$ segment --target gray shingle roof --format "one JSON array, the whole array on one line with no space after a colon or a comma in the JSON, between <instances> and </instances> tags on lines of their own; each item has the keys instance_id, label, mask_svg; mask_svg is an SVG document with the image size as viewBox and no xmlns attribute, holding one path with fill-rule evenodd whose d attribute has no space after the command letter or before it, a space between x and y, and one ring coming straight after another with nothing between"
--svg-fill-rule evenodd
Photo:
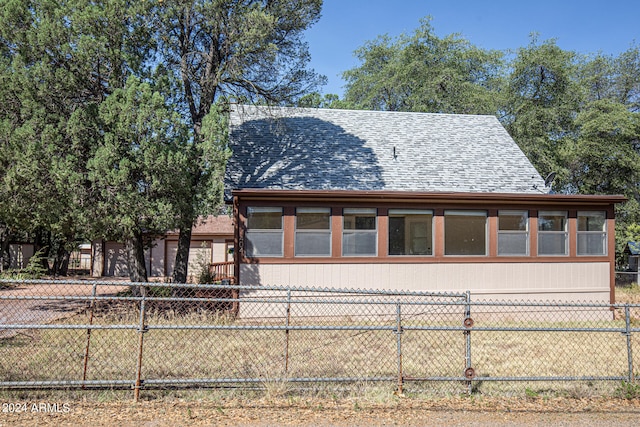
<instances>
[{"instance_id":1,"label":"gray shingle roof","mask_svg":"<svg viewBox=\"0 0 640 427\"><path fill-rule=\"evenodd\" d=\"M233 153L228 163L225 179L227 195L234 189L253 188L311 190L374 190L428 192L546 193L543 179L494 116L316 109L260 107L238 105L234 107L230 117L230 145Z\"/></svg>"}]
</instances>

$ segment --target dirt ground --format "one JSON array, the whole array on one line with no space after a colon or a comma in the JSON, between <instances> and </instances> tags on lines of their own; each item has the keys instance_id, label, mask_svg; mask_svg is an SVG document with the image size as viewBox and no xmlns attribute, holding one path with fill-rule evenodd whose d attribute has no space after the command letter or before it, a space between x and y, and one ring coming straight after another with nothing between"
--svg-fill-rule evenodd
<instances>
[{"instance_id":1,"label":"dirt ground","mask_svg":"<svg viewBox=\"0 0 640 427\"><path fill-rule=\"evenodd\" d=\"M8 299L0 301L0 325L7 324L44 324L73 315L86 307L86 301L73 300L73 296L91 296L93 288L91 282L85 284L68 284L50 285L46 284L30 285L19 284L0 288L0 294L14 298L27 297L38 297L63 296L68 299L53 300L23 299ZM97 286L97 296L114 295L126 289L124 286ZM0 329L0 338L6 338L15 335L18 331L14 329Z\"/></svg>"},{"instance_id":2,"label":"dirt ground","mask_svg":"<svg viewBox=\"0 0 640 427\"><path fill-rule=\"evenodd\" d=\"M640 399L615 399L513 398L456 397L444 399L395 399L381 403L353 400L306 399L235 401L224 402L207 400L193 401L182 400L127 402L96 402L80 401L58 402L13 402L26 404L26 411L9 413L4 411L9 408L4 401L0 415L0 425L49 426L188 426L371 426L508 426L516 425L527 426L583 426L587 425L636 426L640 418Z\"/></svg>"}]
</instances>

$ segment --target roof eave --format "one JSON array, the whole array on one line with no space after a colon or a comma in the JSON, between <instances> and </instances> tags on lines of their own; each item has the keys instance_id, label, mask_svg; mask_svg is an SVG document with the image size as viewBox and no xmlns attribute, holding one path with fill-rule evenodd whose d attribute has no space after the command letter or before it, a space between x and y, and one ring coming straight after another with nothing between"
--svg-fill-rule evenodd
<instances>
[{"instance_id":1,"label":"roof eave","mask_svg":"<svg viewBox=\"0 0 640 427\"><path fill-rule=\"evenodd\" d=\"M240 189L232 191L232 196L247 200L286 200L307 201L311 200L324 201L334 200L383 201L389 202L398 201L466 202L481 203L509 203L534 204L538 203L551 204L575 204L608 205L624 202L628 200L624 195L575 195L553 194L513 193L489 193L445 192L416 192L394 191L340 190L293 190L271 189Z\"/></svg>"}]
</instances>

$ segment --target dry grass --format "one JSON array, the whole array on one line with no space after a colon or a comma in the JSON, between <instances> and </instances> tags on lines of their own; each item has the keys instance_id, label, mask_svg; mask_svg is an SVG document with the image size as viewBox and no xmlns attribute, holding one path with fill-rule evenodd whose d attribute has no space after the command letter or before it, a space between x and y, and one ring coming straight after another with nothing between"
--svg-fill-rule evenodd
<instances>
[{"instance_id":1,"label":"dry grass","mask_svg":"<svg viewBox=\"0 0 640 427\"><path fill-rule=\"evenodd\" d=\"M207 426L392 426L441 425L456 426L482 425L503 426L596 425L635 426L640 412L640 400L634 401L614 399L514 398L454 397L434 399L390 398L383 403L355 397L354 398L326 399L311 398L289 399L254 398L250 399L233 398L213 399L206 398L186 399L163 398L136 403L117 401L99 402L83 399L68 401L70 412L59 414L22 413L14 414L0 414L0 423L14 425L73 426L80 425L105 426L124 425L174 426L178 425Z\"/></svg>"},{"instance_id":2,"label":"dry grass","mask_svg":"<svg viewBox=\"0 0 640 427\"><path fill-rule=\"evenodd\" d=\"M640 287L637 283L633 283L629 286L625 287L616 287L615 292L615 296L616 302L621 303L640 304Z\"/></svg>"},{"instance_id":3,"label":"dry grass","mask_svg":"<svg viewBox=\"0 0 640 427\"><path fill-rule=\"evenodd\" d=\"M268 398L282 398L307 387L325 396L344 390L359 395L379 396L384 401L396 387L397 365L397 336L394 330L293 330L287 334L282 330L261 330L151 329L144 333L142 378L168 380L188 378L236 379L251 378ZM476 369L477 379L472 384L474 392L486 395L560 395L579 398L614 394L620 382L491 382L488 378L507 376L525 377L556 376L626 376L628 367L626 337L618 332L537 332L471 331L471 365ZM92 330L90 337L84 329L26 330L13 337L0 340L0 369L3 381L83 380L86 359L86 380L135 380L139 334L136 329ZM415 381L409 380L430 377L461 377L465 368L466 335L461 331L428 331L406 330L401 335L402 365L406 393L423 396L457 395L469 391L465 381ZM148 325L256 325L256 320L235 319L225 314L204 311L180 312L152 310L146 320ZM624 320L603 320L598 317L583 322L571 321L569 316L535 322L529 319L510 321L509 326L546 327L582 327L623 328ZM136 309L106 310L91 320L95 324L137 325L140 316ZM360 378L364 380L343 384L295 383L288 378ZM506 325L506 321L486 315L478 314L475 326ZM57 322L62 325L89 324L89 313L83 313ZM411 325L459 325L446 321L422 321L413 319ZM635 351L636 376L640 365L640 352ZM367 382L364 378L391 378L384 382ZM394 323L386 320L382 322L358 322L358 325ZM626 298L636 298L640 291L631 290ZM637 349L640 343L636 333L632 343ZM343 318L332 324L344 324ZM332 325L326 318L321 324ZM270 325L283 325L280 320Z\"/></svg>"}]
</instances>

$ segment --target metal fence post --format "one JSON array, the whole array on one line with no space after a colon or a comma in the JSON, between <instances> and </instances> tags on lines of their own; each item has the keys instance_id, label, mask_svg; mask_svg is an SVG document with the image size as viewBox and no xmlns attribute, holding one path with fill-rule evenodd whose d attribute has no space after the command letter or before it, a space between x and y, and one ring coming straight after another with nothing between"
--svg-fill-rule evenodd
<instances>
[{"instance_id":1,"label":"metal fence post","mask_svg":"<svg viewBox=\"0 0 640 427\"><path fill-rule=\"evenodd\" d=\"M86 381L88 365L89 353L91 333L91 328L87 328L87 338L84 357L83 376L83 381ZM90 305L90 310L89 325L91 326L93 322L95 305L96 300L97 288L97 283L94 283L92 290L92 299ZM83 383L82 388L85 389L85 384Z\"/></svg>"},{"instance_id":2,"label":"metal fence post","mask_svg":"<svg viewBox=\"0 0 640 427\"><path fill-rule=\"evenodd\" d=\"M625 304L625 311L626 329L625 333L626 337L628 358L628 381L631 382L635 381L635 378L633 370L632 342L631 341L632 337L630 315L630 308L629 304Z\"/></svg>"},{"instance_id":3,"label":"metal fence post","mask_svg":"<svg viewBox=\"0 0 640 427\"><path fill-rule=\"evenodd\" d=\"M397 359L397 375L398 385L397 394L402 396L403 392L403 374L402 351L402 345L401 336L403 332L402 328L401 317L401 305L399 301L396 305L396 331Z\"/></svg>"},{"instance_id":4,"label":"metal fence post","mask_svg":"<svg viewBox=\"0 0 640 427\"><path fill-rule=\"evenodd\" d=\"M144 334L147 330L145 322L145 314L146 316L145 306L147 290L147 286L141 286L140 289L141 294L140 307L140 317L138 333L139 334L138 349L136 372L136 380L134 388L134 400L137 402L139 399L140 389L142 384L141 375L143 351Z\"/></svg>"},{"instance_id":5,"label":"metal fence post","mask_svg":"<svg viewBox=\"0 0 640 427\"><path fill-rule=\"evenodd\" d=\"M286 319L285 320L285 350L284 354L285 362L285 370L284 368L285 378L288 374L289 354L289 331L290 319L291 297L291 291L290 287L287 291Z\"/></svg>"},{"instance_id":6,"label":"metal fence post","mask_svg":"<svg viewBox=\"0 0 640 427\"><path fill-rule=\"evenodd\" d=\"M471 394L472 392L472 382L471 380L475 375L474 369L472 368L471 353L471 331L470 329L473 325L473 320L471 317L471 295L470 291L466 291L465 318L463 324L468 329L464 331L465 339L465 367L464 376L468 379L467 383L468 393Z\"/></svg>"}]
</instances>

